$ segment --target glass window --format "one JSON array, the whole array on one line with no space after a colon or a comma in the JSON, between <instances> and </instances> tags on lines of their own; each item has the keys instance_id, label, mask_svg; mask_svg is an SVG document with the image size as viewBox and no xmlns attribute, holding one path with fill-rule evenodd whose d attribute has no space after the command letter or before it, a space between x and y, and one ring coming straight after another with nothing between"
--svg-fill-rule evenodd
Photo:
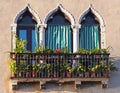
<instances>
[{"instance_id":1,"label":"glass window","mask_svg":"<svg viewBox=\"0 0 120 93\"><path fill-rule=\"evenodd\" d=\"M27 11L22 15L20 16L18 21L17 24L17 35L20 39L28 41L27 42L26 49L32 52L34 52L36 47L38 46L38 34L39 36L38 30L36 26L37 23L36 22L34 18L29 11Z\"/></svg>"},{"instance_id":2,"label":"glass window","mask_svg":"<svg viewBox=\"0 0 120 93\"><path fill-rule=\"evenodd\" d=\"M79 43L79 47L82 48L86 49L91 50L91 49L100 48L100 30L99 32L100 28L99 30L99 25L98 21L97 21L95 16L93 15L91 11L83 18L83 19L81 23L81 27L79 37L80 42Z\"/></svg>"},{"instance_id":3,"label":"glass window","mask_svg":"<svg viewBox=\"0 0 120 93\"><path fill-rule=\"evenodd\" d=\"M50 17L47 23L47 27L45 35L45 46L49 48L54 50L60 48L62 49L63 48L67 47L70 53L71 51L72 53L72 35L71 30L70 23L67 18L61 11L58 11L51 16Z\"/></svg>"}]
</instances>

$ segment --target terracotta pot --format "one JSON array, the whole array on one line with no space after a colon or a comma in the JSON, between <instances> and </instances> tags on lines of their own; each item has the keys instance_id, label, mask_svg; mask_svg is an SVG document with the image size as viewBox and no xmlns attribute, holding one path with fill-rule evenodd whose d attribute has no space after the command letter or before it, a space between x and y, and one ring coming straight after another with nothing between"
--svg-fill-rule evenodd
<instances>
[{"instance_id":1,"label":"terracotta pot","mask_svg":"<svg viewBox=\"0 0 120 93\"><path fill-rule=\"evenodd\" d=\"M50 72L48 72L47 75L48 79L51 75Z\"/></svg>"},{"instance_id":2,"label":"terracotta pot","mask_svg":"<svg viewBox=\"0 0 120 93\"><path fill-rule=\"evenodd\" d=\"M58 77L58 73L54 72L54 78Z\"/></svg>"},{"instance_id":3,"label":"terracotta pot","mask_svg":"<svg viewBox=\"0 0 120 93\"><path fill-rule=\"evenodd\" d=\"M16 54L12 54L12 58L15 59L16 58Z\"/></svg>"},{"instance_id":4,"label":"terracotta pot","mask_svg":"<svg viewBox=\"0 0 120 93\"><path fill-rule=\"evenodd\" d=\"M62 77L65 77L65 73L62 73Z\"/></svg>"},{"instance_id":5,"label":"terracotta pot","mask_svg":"<svg viewBox=\"0 0 120 93\"><path fill-rule=\"evenodd\" d=\"M26 72L26 77L30 77L30 72Z\"/></svg>"},{"instance_id":6,"label":"terracotta pot","mask_svg":"<svg viewBox=\"0 0 120 93\"><path fill-rule=\"evenodd\" d=\"M97 73L97 77L100 78L101 77L101 73Z\"/></svg>"},{"instance_id":7,"label":"terracotta pot","mask_svg":"<svg viewBox=\"0 0 120 93\"><path fill-rule=\"evenodd\" d=\"M40 58L38 57L40 56L36 55L36 59Z\"/></svg>"},{"instance_id":8,"label":"terracotta pot","mask_svg":"<svg viewBox=\"0 0 120 93\"><path fill-rule=\"evenodd\" d=\"M71 77L71 73L69 72L67 72L67 77Z\"/></svg>"},{"instance_id":9,"label":"terracotta pot","mask_svg":"<svg viewBox=\"0 0 120 93\"><path fill-rule=\"evenodd\" d=\"M107 78L109 77L109 73L110 72L106 71L104 73L103 71L103 76Z\"/></svg>"},{"instance_id":10,"label":"terracotta pot","mask_svg":"<svg viewBox=\"0 0 120 93\"><path fill-rule=\"evenodd\" d=\"M91 72L91 77L93 78L97 77L96 76L95 72Z\"/></svg>"},{"instance_id":11,"label":"terracotta pot","mask_svg":"<svg viewBox=\"0 0 120 93\"><path fill-rule=\"evenodd\" d=\"M84 76L83 73L79 73L79 77L83 77Z\"/></svg>"},{"instance_id":12,"label":"terracotta pot","mask_svg":"<svg viewBox=\"0 0 120 93\"><path fill-rule=\"evenodd\" d=\"M37 72L33 71L32 73L32 77L37 77Z\"/></svg>"},{"instance_id":13,"label":"terracotta pot","mask_svg":"<svg viewBox=\"0 0 120 93\"><path fill-rule=\"evenodd\" d=\"M17 77L17 74L13 73L13 75L12 73L10 78L14 78Z\"/></svg>"},{"instance_id":14,"label":"terracotta pot","mask_svg":"<svg viewBox=\"0 0 120 93\"><path fill-rule=\"evenodd\" d=\"M65 77L65 73L60 73L60 77L63 78Z\"/></svg>"},{"instance_id":15,"label":"terracotta pot","mask_svg":"<svg viewBox=\"0 0 120 93\"><path fill-rule=\"evenodd\" d=\"M88 78L89 76L89 72L85 72L85 78Z\"/></svg>"}]
</instances>

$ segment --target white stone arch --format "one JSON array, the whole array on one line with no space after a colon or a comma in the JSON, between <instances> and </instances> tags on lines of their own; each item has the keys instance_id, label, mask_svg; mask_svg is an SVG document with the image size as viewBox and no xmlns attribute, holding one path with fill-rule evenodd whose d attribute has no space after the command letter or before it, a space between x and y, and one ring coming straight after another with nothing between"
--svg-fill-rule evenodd
<instances>
[{"instance_id":1,"label":"white stone arch","mask_svg":"<svg viewBox=\"0 0 120 93\"><path fill-rule=\"evenodd\" d=\"M75 20L72 14L64 8L63 8L62 4L59 4L56 8L50 11L45 18L44 23L45 24L47 24L47 21L50 19L51 15L52 15L58 11L59 10L68 17L71 24L72 25L76 24L75 23Z\"/></svg>"},{"instance_id":2,"label":"white stone arch","mask_svg":"<svg viewBox=\"0 0 120 93\"><path fill-rule=\"evenodd\" d=\"M11 45L11 51L14 51L15 47L16 47L14 34L16 34L17 28L17 23L22 14L23 14L28 10L32 15L35 19L35 20L37 23L37 27L39 28L41 23L42 23L38 14L31 8L30 4L27 4L26 7L15 16L13 23L11 26L11 32L12 30L11 37L12 38ZM40 34L40 31L39 32Z\"/></svg>"},{"instance_id":3,"label":"white stone arch","mask_svg":"<svg viewBox=\"0 0 120 93\"><path fill-rule=\"evenodd\" d=\"M40 19L38 14L31 8L30 4L26 4L28 5L21 11L17 14L14 20L14 24L17 24L17 20L18 21L20 16L26 12L28 9L29 11L32 15L34 17L35 17L37 24L41 24L42 23Z\"/></svg>"},{"instance_id":4,"label":"white stone arch","mask_svg":"<svg viewBox=\"0 0 120 93\"><path fill-rule=\"evenodd\" d=\"M101 35L100 39L101 43L100 41L101 48L106 48L106 44L105 35L105 23L101 15L94 9L92 5L90 5L90 7L85 11L84 11L80 17L79 21L78 22L81 26L81 23L83 19L86 15L87 13L88 15L89 11L91 11L97 19L98 23L99 21L100 29L100 37Z\"/></svg>"},{"instance_id":5,"label":"white stone arch","mask_svg":"<svg viewBox=\"0 0 120 93\"><path fill-rule=\"evenodd\" d=\"M45 29L47 27L47 23L48 21L51 17L55 13L60 10L65 15L66 19L68 19L71 24L72 31L74 32L75 29L73 28L75 26L75 20L72 14L67 10L65 8L63 8L62 4L60 4L56 8L52 10L46 16L44 20L44 24L42 28L44 29L42 30L43 32L42 33L43 33L43 41L44 42L43 45L45 45L45 38L44 37L45 37ZM74 51L74 48L73 51ZM74 33L73 34L74 35ZM74 39L73 39L74 40ZM73 41L74 42L74 41ZM73 44L74 45L74 44Z\"/></svg>"}]
</instances>

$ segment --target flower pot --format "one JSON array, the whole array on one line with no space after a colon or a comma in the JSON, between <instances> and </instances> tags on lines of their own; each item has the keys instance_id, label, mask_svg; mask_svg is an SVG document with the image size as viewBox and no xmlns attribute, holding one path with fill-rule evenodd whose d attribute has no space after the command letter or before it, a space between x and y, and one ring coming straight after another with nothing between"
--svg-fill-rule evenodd
<instances>
[{"instance_id":1,"label":"flower pot","mask_svg":"<svg viewBox=\"0 0 120 93\"><path fill-rule=\"evenodd\" d=\"M22 77L22 72L19 72L18 76L21 77Z\"/></svg>"},{"instance_id":2,"label":"flower pot","mask_svg":"<svg viewBox=\"0 0 120 93\"><path fill-rule=\"evenodd\" d=\"M63 78L65 77L65 73L60 73L60 77Z\"/></svg>"},{"instance_id":3,"label":"flower pot","mask_svg":"<svg viewBox=\"0 0 120 93\"><path fill-rule=\"evenodd\" d=\"M69 72L67 72L67 77L71 77L71 73Z\"/></svg>"},{"instance_id":4,"label":"flower pot","mask_svg":"<svg viewBox=\"0 0 120 93\"><path fill-rule=\"evenodd\" d=\"M85 72L85 78L88 78L89 76L89 72Z\"/></svg>"},{"instance_id":5,"label":"flower pot","mask_svg":"<svg viewBox=\"0 0 120 93\"><path fill-rule=\"evenodd\" d=\"M109 73L110 72L106 71L104 72L103 73L103 77L108 78L109 77Z\"/></svg>"},{"instance_id":6,"label":"flower pot","mask_svg":"<svg viewBox=\"0 0 120 93\"><path fill-rule=\"evenodd\" d=\"M16 75L18 74L12 73L10 78L14 78L18 76Z\"/></svg>"},{"instance_id":7,"label":"flower pot","mask_svg":"<svg viewBox=\"0 0 120 93\"><path fill-rule=\"evenodd\" d=\"M32 77L37 77L37 75L38 73L34 71L32 73Z\"/></svg>"},{"instance_id":8,"label":"flower pot","mask_svg":"<svg viewBox=\"0 0 120 93\"><path fill-rule=\"evenodd\" d=\"M48 79L49 78L50 78L51 75L49 71L47 74Z\"/></svg>"},{"instance_id":9,"label":"flower pot","mask_svg":"<svg viewBox=\"0 0 120 93\"><path fill-rule=\"evenodd\" d=\"M79 73L79 77L83 78L82 77L84 76L83 73Z\"/></svg>"},{"instance_id":10,"label":"flower pot","mask_svg":"<svg viewBox=\"0 0 120 93\"><path fill-rule=\"evenodd\" d=\"M30 72L26 72L26 76L25 74L26 77L30 77Z\"/></svg>"},{"instance_id":11,"label":"flower pot","mask_svg":"<svg viewBox=\"0 0 120 93\"><path fill-rule=\"evenodd\" d=\"M91 72L91 78L95 78L96 76L95 72Z\"/></svg>"},{"instance_id":12,"label":"flower pot","mask_svg":"<svg viewBox=\"0 0 120 93\"><path fill-rule=\"evenodd\" d=\"M12 59L14 59L16 58L16 54L12 54L11 58L12 56Z\"/></svg>"},{"instance_id":13,"label":"flower pot","mask_svg":"<svg viewBox=\"0 0 120 93\"><path fill-rule=\"evenodd\" d=\"M35 56L37 60L39 57L38 55Z\"/></svg>"},{"instance_id":14,"label":"flower pot","mask_svg":"<svg viewBox=\"0 0 120 93\"><path fill-rule=\"evenodd\" d=\"M54 78L57 78L59 76L58 73L54 72Z\"/></svg>"},{"instance_id":15,"label":"flower pot","mask_svg":"<svg viewBox=\"0 0 120 93\"><path fill-rule=\"evenodd\" d=\"M100 78L101 77L101 73L97 73L97 77Z\"/></svg>"}]
</instances>

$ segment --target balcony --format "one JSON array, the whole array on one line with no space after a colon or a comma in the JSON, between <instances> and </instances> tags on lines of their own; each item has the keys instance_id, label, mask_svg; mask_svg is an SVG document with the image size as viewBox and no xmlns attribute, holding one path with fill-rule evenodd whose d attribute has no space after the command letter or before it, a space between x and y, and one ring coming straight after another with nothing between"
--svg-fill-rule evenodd
<instances>
[{"instance_id":1,"label":"balcony","mask_svg":"<svg viewBox=\"0 0 120 93\"><path fill-rule=\"evenodd\" d=\"M59 82L74 81L75 83L75 89L77 84L81 84L82 81L101 81L102 83L102 87L107 86L107 83L109 79L109 55L108 53L104 54L97 54L99 53L93 54L89 54L71 53L16 53L12 52L11 51L10 56L12 60L10 63L11 71L11 80L13 81L12 86L16 86L17 84L17 82L31 82L40 81L40 86L44 85L47 81L54 81Z\"/></svg>"}]
</instances>

